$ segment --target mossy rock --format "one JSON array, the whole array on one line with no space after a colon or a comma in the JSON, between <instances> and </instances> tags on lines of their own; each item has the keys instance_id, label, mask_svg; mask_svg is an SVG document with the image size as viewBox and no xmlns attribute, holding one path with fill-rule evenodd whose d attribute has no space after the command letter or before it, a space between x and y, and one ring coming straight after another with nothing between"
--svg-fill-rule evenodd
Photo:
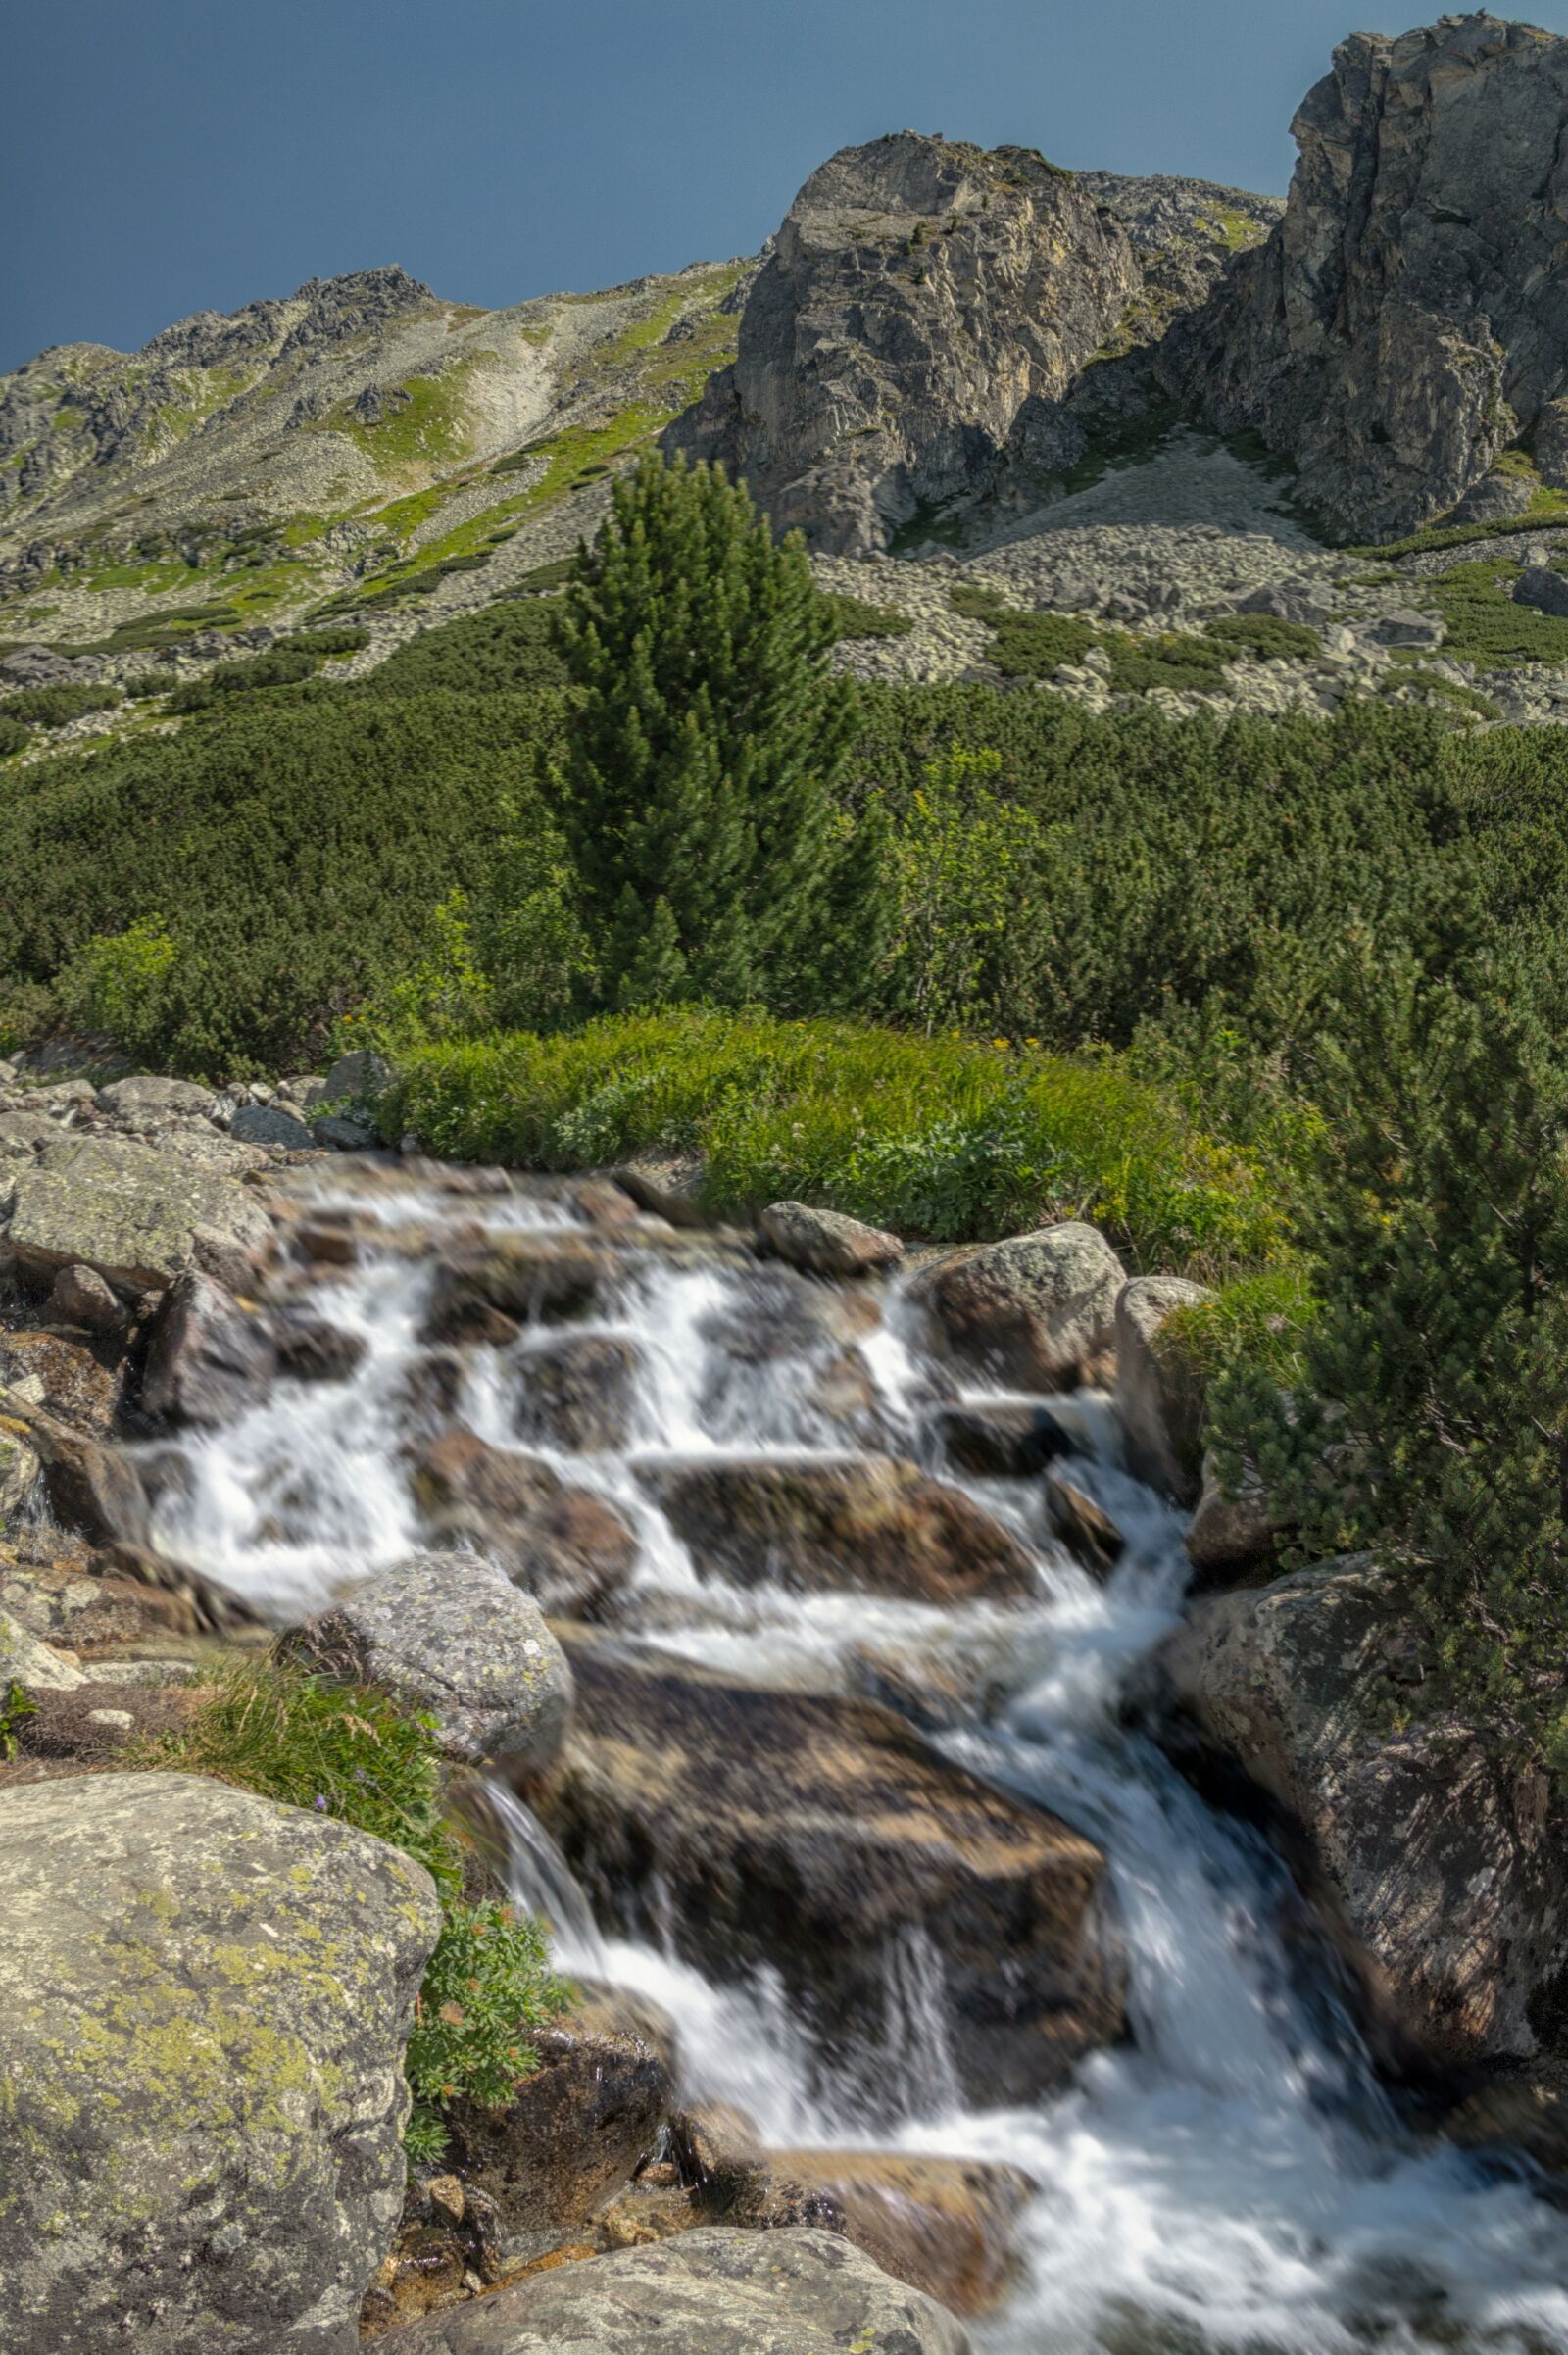
<instances>
[{"instance_id":1,"label":"mossy rock","mask_svg":"<svg viewBox=\"0 0 1568 2355\"><path fill-rule=\"evenodd\" d=\"M130 2339L146 2355L273 2349L283 2355L350 2355L361 2298L401 2214L404 2176L401 2134L409 2102L400 2068L417 1987L440 1927L434 1886L405 1854L340 1823L185 1774L103 1774L48 1782L0 1795L0 1904L8 1928L0 1968L0 2113L8 2161L0 2182L0 2277L7 2282L8 2345L19 2355L80 2355Z\"/></svg>"}]
</instances>

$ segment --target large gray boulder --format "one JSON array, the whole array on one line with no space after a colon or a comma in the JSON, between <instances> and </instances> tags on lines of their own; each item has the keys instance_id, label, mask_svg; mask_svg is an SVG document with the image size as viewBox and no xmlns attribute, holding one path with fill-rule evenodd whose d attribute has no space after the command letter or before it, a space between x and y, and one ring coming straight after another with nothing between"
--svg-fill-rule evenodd
<instances>
[{"instance_id":1,"label":"large gray boulder","mask_svg":"<svg viewBox=\"0 0 1568 2355\"><path fill-rule=\"evenodd\" d=\"M1069 1221L952 1255L922 1273L911 1288L959 1360L1005 1385L1030 1392L1067 1388L1098 1367L1113 1346L1115 1306L1125 1280L1119 1260L1102 1234L1085 1222Z\"/></svg>"},{"instance_id":2,"label":"large gray boulder","mask_svg":"<svg viewBox=\"0 0 1568 2355\"><path fill-rule=\"evenodd\" d=\"M331 1607L283 1639L288 1653L342 1681L376 1685L433 1716L447 1754L468 1762L488 1759L519 1771L537 1771L552 1762L564 1736L572 1695L572 1675L537 1605L493 1565L468 1552L417 1555L346 1592Z\"/></svg>"},{"instance_id":3,"label":"large gray boulder","mask_svg":"<svg viewBox=\"0 0 1568 2355\"><path fill-rule=\"evenodd\" d=\"M212 1115L219 1104L216 1093L192 1081L150 1075L134 1075L110 1083L98 1092L97 1104L100 1110L122 1119L153 1120L174 1116Z\"/></svg>"},{"instance_id":4,"label":"large gray boulder","mask_svg":"<svg viewBox=\"0 0 1568 2355\"><path fill-rule=\"evenodd\" d=\"M1308 93L1292 126L1300 151L1284 218L1262 248L1243 255L1209 306L1179 328L1161 363L1173 388L1199 399L1221 428L1254 427L1299 466L1298 493L1367 538L1408 532L1453 508L1489 472L1497 452L1527 433L1568 389L1568 252L1562 235L1568 181L1562 135L1568 113L1568 41L1481 12L1451 16L1396 39L1357 32L1336 49L1331 73Z\"/></svg>"},{"instance_id":5,"label":"large gray boulder","mask_svg":"<svg viewBox=\"0 0 1568 2355\"><path fill-rule=\"evenodd\" d=\"M971 2340L956 2319L920 2292L889 2279L871 2260L835 2233L808 2229L765 2233L706 2227L658 2244L559 2267L414 2325L388 2341L402 2355L639 2355L664 2345L685 2355L972 2355Z\"/></svg>"},{"instance_id":6,"label":"large gray boulder","mask_svg":"<svg viewBox=\"0 0 1568 2355\"><path fill-rule=\"evenodd\" d=\"M171 1288L151 1329L142 1379L141 1401L146 1413L183 1424L218 1427L230 1422L264 1396L276 1364L276 1350L265 1323L199 1268L188 1268Z\"/></svg>"},{"instance_id":7,"label":"large gray boulder","mask_svg":"<svg viewBox=\"0 0 1568 2355\"><path fill-rule=\"evenodd\" d=\"M409 2102L400 2068L417 1988L440 1925L430 1879L403 1853L341 1824L193 1776L119 1773L48 1782L0 1793L1 2064L7 2160L0 2174L0 2265L12 2355L98 2355L126 2343L154 2355L353 2355L360 2299L398 2223L405 2182L401 2135Z\"/></svg>"},{"instance_id":8,"label":"large gray boulder","mask_svg":"<svg viewBox=\"0 0 1568 2355\"><path fill-rule=\"evenodd\" d=\"M18 1171L8 1237L24 1279L49 1286L62 1268L77 1264L89 1267L118 1289L133 1292L165 1289L193 1260L225 1281L240 1282L270 1240L270 1221L254 1193L231 1179L132 1140L62 1136Z\"/></svg>"},{"instance_id":9,"label":"large gray boulder","mask_svg":"<svg viewBox=\"0 0 1568 2355\"><path fill-rule=\"evenodd\" d=\"M1204 1287L1174 1276L1134 1278L1118 1295L1114 1315L1115 1401L1129 1467L1140 1478L1186 1504L1196 1499L1200 1484L1200 1436L1203 1408L1202 1389L1178 1354L1159 1341L1164 1328L1177 1312L1200 1305L1212 1296Z\"/></svg>"},{"instance_id":10,"label":"large gray boulder","mask_svg":"<svg viewBox=\"0 0 1568 2355\"><path fill-rule=\"evenodd\" d=\"M274 1147L289 1151L312 1151L316 1144L311 1128L281 1105L249 1103L235 1110L229 1124L229 1137L238 1143L262 1147Z\"/></svg>"},{"instance_id":11,"label":"large gray boulder","mask_svg":"<svg viewBox=\"0 0 1568 2355\"><path fill-rule=\"evenodd\" d=\"M907 131L840 151L810 176L797 195L745 303L736 365L710 379L703 401L667 431L666 447L719 460L744 476L779 530L801 526L815 549L865 557L921 509L987 488L1026 402L1057 399L1102 345L1143 281L1127 231L1107 209L1030 149L982 149Z\"/></svg>"},{"instance_id":12,"label":"large gray boulder","mask_svg":"<svg viewBox=\"0 0 1568 2355\"><path fill-rule=\"evenodd\" d=\"M1533 2054L1556 2000L1553 1990L1568 1958L1568 1899L1562 1805L1544 1773L1510 1758L1500 1728L1462 1719L1423 1699L1434 1647L1402 1575L1366 1557L1350 1557L1201 1603L1160 1654L1173 1690L1205 1734L1285 1808L1298 1830L1307 1866L1374 1993L1398 2031L1448 2064Z\"/></svg>"}]
</instances>

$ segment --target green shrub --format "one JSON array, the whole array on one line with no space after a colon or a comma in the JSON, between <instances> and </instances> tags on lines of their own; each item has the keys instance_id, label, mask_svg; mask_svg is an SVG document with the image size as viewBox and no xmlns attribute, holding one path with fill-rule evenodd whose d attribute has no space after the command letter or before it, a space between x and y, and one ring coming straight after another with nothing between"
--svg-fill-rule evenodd
<instances>
[{"instance_id":1,"label":"green shrub","mask_svg":"<svg viewBox=\"0 0 1568 2355\"><path fill-rule=\"evenodd\" d=\"M127 699L138 700L150 699L170 693L178 682L174 674L169 671L148 670L132 674L123 681L123 691Z\"/></svg>"},{"instance_id":2,"label":"green shrub","mask_svg":"<svg viewBox=\"0 0 1568 2355\"><path fill-rule=\"evenodd\" d=\"M1205 635L1227 650L1234 647L1262 659L1314 658L1322 654L1321 632L1306 624L1295 623L1274 614L1234 613L1216 618L1205 625Z\"/></svg>"},{"instance_id":3,"label":"green shrub","mask_svg":"<svg viewBox=\"0 0 1568 2355\"><path fill-rule=\"evenodd\" d=\"M18 721L49 728L60 727L89 712L114 708L122 699L122 690L117 686L71 683L24 689L0 697L0 714Z\"/></svg>"},{"instance_id":4,"label":"green shrub","mask_svg":"<svg viewBox=\"0 0 1568 2355\"><path fill-rule=\"evenodd\" d=\"M1456 565L1425 586L1446 620L1444 653L1454 660L1472 662L1484 669L1511 668L1534 662L1568 662L1568 618L1516 603L1499 581L1517 578L1520 567L1491 560Z\"/></svg>"},{"instance_id":5,"label":"green shrub","mask_svg":"<svg viewBox=\"0 0 1568 2355\"><path fill-rule=\"evenodd\" d=\"M32 740L35 730L21 720L0 712L0 758L5 758L21 750Z\"/></svg>"},{"instance_id":6,"label":"green shrub","mask_svg":"<svg viewBox=\"0 0 1568 2355\"><path fill-rule=\"evenodd\" d=\"M478 613L426 630L398 648L351 690L361 695L400 697L442 689L481 695L561 688L567 674L554 644L552 614L540 601L501 602Z\"/></svg>"},{"instance_id":7,"label":"green shrub","mask_svg":"<svg viewBox=\"0 0 1568 2355\"><path fill-rule=\"evenodd\" d=\"M324 1683L296 1666L267 1661L224 1673L184 1728L145 1747L134 1762L149 1767L206 1774L284 1804L330 1816L402 1849L430 1872L442 1901L443 1927L425 1975L404 2064L415 2104L406 2138L411 2159L434 2160L445 2146L444 2104L459 2095L489 2108L503 2105L538 2062L528 2035L559 2010L568 1991L550 1970L542 1926L504 1903L465 1899L463 1850L443 1814L443 1770L431 1719L403 1710L376 1690Z\"/></svg>"},{"instance_id":8,"label":"green shrub","mask_svg":"<svg viewBox=\"0 0 1568 2355\"><path fill-rule=\"evenodd\" d=\"M252 658L221 662L203 675L180 686L171 699L171 710L181 714L208 709L221 696L293 685L312 676L318 665L318 653L274 648Z\"/></svg>"},{"instance_id":9,"label":"green shrub","mask_svg":"<svg viewBox=\"0 0 1568 2355\"><path fill-rule=\"evenodd\" d=\"M346 655L361 651L371 643L371 634L368 629L351 625L305 628L282 634L270 651L274 654L306 653L319 659Z\"/></svg>"},{"instance_id":10,"label":"green shrub","mask_svg":"<svg viewBox=\"0 0 1568 2355\"><path fill-rule=\"evenodd\" d=\"M858 638L902 637L911 633L915 624L911 617L899 612L876 606L845 593L829 593L826 597L835 635L840 640L853 640Z\"/></svg>"},{"instance_id":11,"label":"green shrub","mask_svg":"<svg viewBox=\"0 0 1568 2355\"><path fill-rule=\"evenodd\" d=\"M158 918L139 919L119 935L102 935L85 942L55 979L54 998L64 1021L87 1036L105 1036L134 1055L151 1055L163 1034L177 955L175 946Z\"/></svg>"}]
</instances>

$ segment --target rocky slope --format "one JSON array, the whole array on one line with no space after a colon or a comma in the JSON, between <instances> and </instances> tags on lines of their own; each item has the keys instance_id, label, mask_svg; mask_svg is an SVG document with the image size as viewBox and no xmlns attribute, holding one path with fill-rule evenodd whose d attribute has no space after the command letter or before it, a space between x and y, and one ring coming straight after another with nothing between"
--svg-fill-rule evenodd
<instances>
[{"instance_id":1,"label":"rocky slope","mask_svg":"<svg viewBox=\"0 0 1568 2355\"><path fill-rule=\"evenodd\" d=\"M1544 480L1562 488L1568 414L1568 270L1562 255L1568 177L1561 151L1568 111L1568 42L1478 11L1392 40L1358 33L1336 50L1332 72L1309 93L1292 126L1301 151L1284 218L1262 249L1241 260L1210 307L1186 324L1167 365L1168 378L1223 427L1254 426L1300 466L1300 494L1363 538L1390 537L1451 511L1508 446L1533 436Z\"/></svg>"}]
</instances>

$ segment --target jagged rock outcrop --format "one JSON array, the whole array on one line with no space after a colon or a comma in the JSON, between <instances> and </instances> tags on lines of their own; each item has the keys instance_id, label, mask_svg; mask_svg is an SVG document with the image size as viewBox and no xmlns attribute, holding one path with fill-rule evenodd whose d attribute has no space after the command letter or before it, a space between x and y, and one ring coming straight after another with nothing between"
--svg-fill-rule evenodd
<instances>
[{"instance_id":1,"label":"jagged rock outcrop","mask_svg":"<svg viewBox=\"0 0 1568 2355\"><path fill-rule=\"evenodd\" d=\"M1391 537L1446 513L1485 476L1495 455L1544 420L1568 386L1568 41L1484 13L1449 17L1395 40L1357 33L1336 50L1332 72L1308 94L1293 124L1300 152L1284 218L1261 250L1242 256L1208 306L1177 326L1161 365L1174 390L1197 399L1221 428L1254 427L1300 467L1300 495L1361 534Z\"/></svg>"},{"instance_id":2,"label":"jagged rock outcrop","mask_svg":"<svg viewBox=\"0 0 1568 2355\"><path fill-rule=\"evenodd\" d=\"M669 429L665 446L719 460L745 476L780 529L800 526L816 549L858 556L879 547L921 510L983 490L1026 399L1059 397L1124 312L1142 279L1121 221L1066 174L1028 149L975 147L906 131L833 156L800 190L746 304L736 364L712 379L701 404Z\"/></svg>"}]
</instances>

